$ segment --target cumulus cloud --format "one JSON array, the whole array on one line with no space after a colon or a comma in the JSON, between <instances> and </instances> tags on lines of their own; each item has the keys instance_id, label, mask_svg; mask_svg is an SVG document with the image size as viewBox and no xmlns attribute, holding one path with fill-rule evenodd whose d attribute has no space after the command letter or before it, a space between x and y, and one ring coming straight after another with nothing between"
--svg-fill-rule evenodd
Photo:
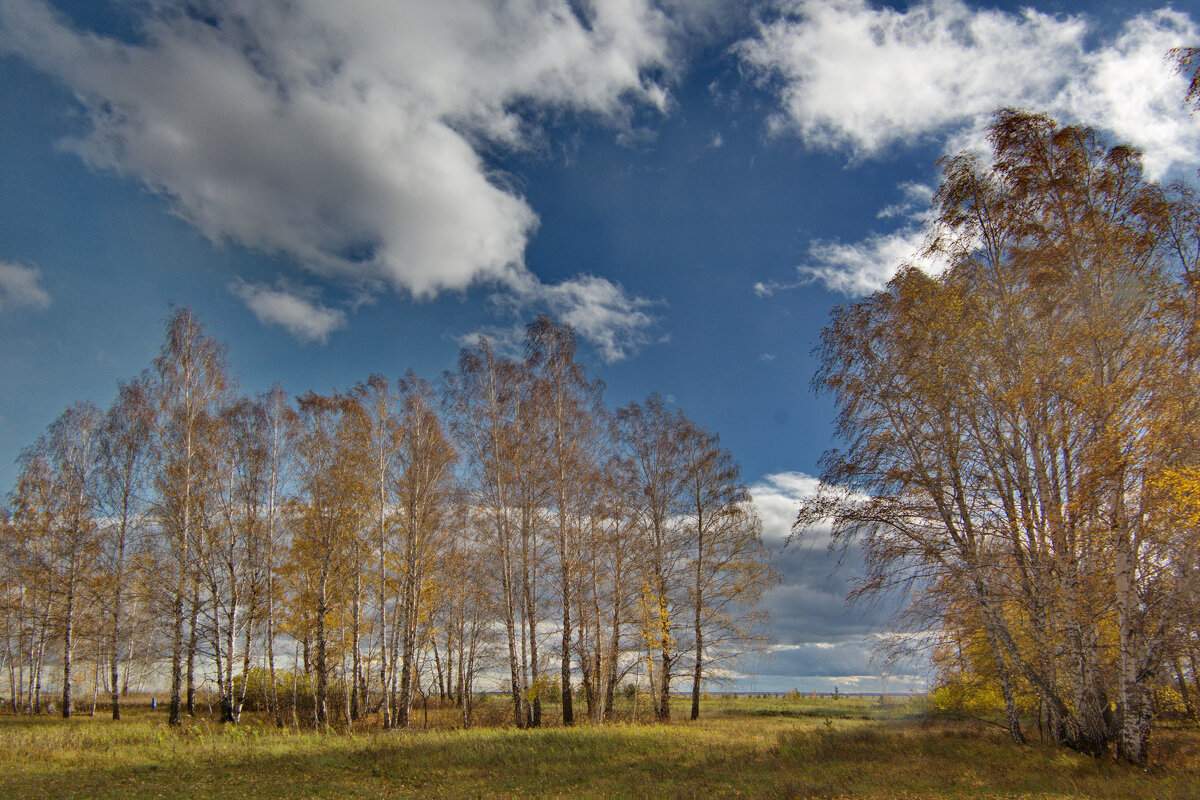
<instances>
[{"instance_id":1,"label":"cumulus cloud","mask_svg":"<svg viewBox=\"0 0 1200 800\"><path fill-rule=\"evenodd\" d=\"M346 326L346 313L339 309L331 309L317 302L313 292L294 288L283 282L273 287L261 284L253 284L238 280L229 286L230 291L244 301L263 325L280 325L302 342L326 341L330 333Z\"/></svg>"},{"instance_id":2,"label":"cumulus cloud","mask_svg":"<svg viewBox=\"0 0 1200 800\"><path fill-rule=\"evenodd\" d=\"M1030 10L1018 17L1001 12L972 10L955 0L916 4L903 12L889 8L875 9L863 0L799 1L780 4L785 16L760 28L758 37L744 42L739 50L746 63L777 79L782 111L771 120L776 132L791 129L817 147L846 147L868 156L897 141L907 142L989 114L997 107L1025 97L1052 97L1058 89L1062 60L1076 62L1084 24L1075 18L1064 22Z\"/></svg>"},{"instance_id":3,"label":"cumulus cloud","mask_svg":"<svg viewBox=\"0 0 1200 800\"><path fill-rule=\"evenodd\" d=\"M23 307L43 310L49 307L51 300L50 296L40 284L41 274L37 268L0 261L0 313L6 313L14 309Z\"/></svg>"},{"instance_id":4,"label":"cumulus cloud","mask_svg":"<svg viewBox=\"0 0 1200 800\"><path fill-rule=\"evenodd\" d=\"M816 495L820 485L819 479L801 472L791 471L766 475L749 487L752 498L763 524L763 536L765 541L782 544L789 536L801 502Z\"/></svg>"},{"instance_id":5,"label":"cumulus cloud","mask_svg":"<svg viewBox=\"0 0 1200 800\"><path fill-rule=\"evenodd\" d=\"M1161 177L1170 167L1200 164L1200 122L1181 104L1187 84L1164 57L1168 49L1194 42L1200 33L1195 22L1184 13L1166 9L1133 16L1114 39L1098 42L1086 17L1049 15L1028 8L1018 14L969 7L958 0L931 0L909 6L906 11L874 7L862 0L781 0L777 19L760 24L757 35L738 44L737 53L777 92L780 108L769 124L776 134L794 133L815 148L848 149L854 157L871 157L894 145L936 138L954 147L975 142L993 112L1001 106L1027 107L1048 113L1065 122L1082 123L1112 132L1115 139L1144 149L1150 174Z\"/></svg>"},{"instance_id":6,"label":"cumulus cloud","mask_svg":"<svg viewBox=\"0 0 1200 800\"><path fill-rule=\"evenodd\" d=\"M684 27L648 0L601 0L583 5L561 0L504 3L476 0L443 3L299 0L207 0L192 5L148 4L141 37L132 43L77 30L42 0L11 0L0 4L0 53L18 54L72 87L85 111L89 129L66 145L96 167L131 176L169 200L174 211L210 237L285 256L307 269L369 291L395 290L423 299L482 283L527 287L538 282L524 266L524 249L538 222L534 209L481 155L487 148L526 149L539 140L529 108L583 114L622 128L637 107L667 108L674 36ZM625 312L597 280L585 277L545 289L549 301L577 320L580 333L613 355L645 317Z\"/></svg>"},{"instance_id":7,"label":"cumulus cloud","mask_svg":"<svg viewBox=\"0 0 1200 800\"><path fill-rule=\"evenodd\" d=\"M1134 18L1112 44L1088 53L1083 57L1086 68L1084 80L1070 82L1063 94L1063 117L1110 131L1114 141L1132 144L1144 151L1147 170L1152 177L1161 177L1173 166L1192 167L1200 163L1200 122L1180 101L1187 88L1187 80L1165 56L1168 51L1183 44L1194 44L1200 36L1200 28L1195 20L1180 12L1160 11Z\"/></svg>"},{"instance_id":8,"label":"cumulus cloud","mask_svg":"<svg viewBox=\"0 0 1200 800\"><path fill-rule=\"evenodd\" d=\"M940 142L948 153L968 149L986 152L985 129L995 109L1009 105L1044 112L1065 123L1084 124L1107 132L1111 140L1141 148L1148 175L1155 179L1200 165L1200 118L1185 107L1186 80L1166 57L1168 50L1200 39L1200 26L1185 13L1167 9L1132 16L1114 36L1100 40L1086 16L1047 15L1028 8L1018 14L969 7L959 0L928 0L901 10L874 7L863 0L779 0L776 19L760 24L757 35L738 44L737 53L776 92L780 105L768 124L776 135L794 134L814 148L846 150L854 160L879 156L895 146L924 141ZM793 282L758 282L753 289L760 297L817 282L835 292L856 297L879 290L907 262L937 275L946 265L917 258L925 236L921 216L928 209L930 188L919 184L901 184L904 200L881 209L879 219L901 219L901 228L853 242L816 240Z\"/></svg>"}]
</instances>

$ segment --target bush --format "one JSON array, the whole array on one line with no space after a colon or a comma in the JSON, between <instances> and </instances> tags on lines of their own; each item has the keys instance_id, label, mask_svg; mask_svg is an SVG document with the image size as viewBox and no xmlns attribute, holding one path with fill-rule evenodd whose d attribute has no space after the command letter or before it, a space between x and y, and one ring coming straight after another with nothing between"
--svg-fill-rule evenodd
<instances>
[{"instance_id":1,"label":"bush","mask_svg":"<svg viewBox=\"0 0 1200 800\"><path fill-rule=\"evenodd\" d=\"M1004 708L1003 697L997 688L983 684L955 681L945 683L929 693L930 709L936 713L958 715L981 716L1002 712Z\"/></svg>"},{"instance_id":2,"label":"bush","mask_svg":"<svg viewBox=\"0 0 1200 800\"><path fill-rule=\"evenodd\" d=\"M553 703L561 702L561 688L556 675L549 677L543 675L538 677L526 692L526 700L532 702L536 699L541 699Z\"/></svg>"},{"instance_id":3,"label":"bush","mask_svg":"<svg viewBox=\"0 0 1200 800\"><path fill-rule=\"evenodd\" d=\"M1168 684L1158 684L1152 688L1153 707L1157 716L1172 719L1181 719L1188 717L1188 708L1185 699L1175 686Z\"/></svg>"},{"instance_id":4,"label":"bush","mask_svg":"<svg viewBox=\"0 0 1200 800\"><path fill-rule=\"evenodd\" d=\"M293 687L296 695L295 699L297 716L302 723L313 718L315 706L315 677L305 674L294 675L290 672L276 671L276 692L281 712L285 720L290 718L293 699ZM234 678L236 691L240 691L243 681L248 681L243 711L259 712L266 711L269 705L270 679L268 670L261 668L252 668L246 676L239 675ZM341 696L342 686L340 682L331 682L327 692L330 698Z\"/></svg>"}]
</instances>

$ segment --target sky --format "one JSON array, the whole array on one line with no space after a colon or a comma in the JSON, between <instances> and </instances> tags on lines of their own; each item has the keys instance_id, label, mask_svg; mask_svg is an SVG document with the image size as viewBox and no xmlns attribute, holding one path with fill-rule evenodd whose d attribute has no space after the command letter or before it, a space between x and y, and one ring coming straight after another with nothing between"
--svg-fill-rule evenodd
<instances>
[{"instance_id":1,"label":"sky","mask_svg":"<svg viewBox=\"0 0 1200 800\"><path fill-rule=\"evenodd\" d=\"M881 288L902 262L916 261L942 156L985 147L983 131L997 107L1022 107L1099 129L1107 141L1139 147L1151 178L1195 182L1200 162L1200 120L1182 104L1186 84L1164 57L1172 47L1200 44L1200 8L1196 3L1060 2L978 4L951 0L885 5L858 0L444 0L198 0L186 4L160 0L0 0L0 487L12 487L17 455L73 400L111 403L117 383L150 366L171 304L191 307L221 341L244 392L259 392L278 382L291 394L347 388L374 372L397 378L410 368L431 379L454 367L459 348L485 334L502 349L516 347L524 324L543 311L575 327L590 374L603 380L613 409L657 392L719 437L741 465L784 579L770 594L772 652L744 664L733 688L762 691L904 691L923 688L929 670L919 661L891 666L871 659L871 641L888 633L897 597L865 608L843 602L861 568L857 554L827 555L820 532L802 547L781 548L802 497L815 488L821 453L835 445L833 402L811 391L817 339L833 308Z\"/></svg>"}]
</instances>

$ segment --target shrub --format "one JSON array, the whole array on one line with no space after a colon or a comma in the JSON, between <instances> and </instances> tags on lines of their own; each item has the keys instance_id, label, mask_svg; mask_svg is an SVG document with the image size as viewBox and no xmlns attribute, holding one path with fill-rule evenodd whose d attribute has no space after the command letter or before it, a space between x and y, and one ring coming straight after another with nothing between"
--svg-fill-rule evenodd
<instances>
[{"instance_id":1,"label":"shrub","mask_svg":"<svg viewBox=\"0 0 1200 800\"><path fill-rule=\"evenodd\" d=\"M1004 703L1000 691L995 687L983 684L958 681L951 681L937 687L929 694L930 708L936 713L959 715L982 716L1003 711Z\"/></svg>"}]
</instances>

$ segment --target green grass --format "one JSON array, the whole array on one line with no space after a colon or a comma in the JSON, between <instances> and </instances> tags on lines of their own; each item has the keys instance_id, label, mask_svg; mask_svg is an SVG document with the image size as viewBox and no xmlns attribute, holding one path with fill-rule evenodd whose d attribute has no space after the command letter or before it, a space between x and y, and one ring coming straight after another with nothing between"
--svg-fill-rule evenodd
<instances>
[{"instance_id":1,"label":"green grass","mask_svg":"<svg viewBox=\"0 0 1200 800\"><path fill-rule=\"evenodd\" d=\"M163 713L131 707L120 724L99 716L72 719L0 717L0 796L18 798L197 798L592 797L1134 798L1200 798L1200 730L1176 728L1155 733L1155 765L1144 772L1106 759L1090 759L1048 744L1011 745L1000 731L975 724L927 720L914 705L897 701L882 708L876 699L804 700L717 698L705 702L702 721L667 725L623 724L523 731L501 727L382 733L376 730L330 735L278 731L255 720L235 729L198 717L176 730L167 729Z\"/></svg>"}]
</instances>

